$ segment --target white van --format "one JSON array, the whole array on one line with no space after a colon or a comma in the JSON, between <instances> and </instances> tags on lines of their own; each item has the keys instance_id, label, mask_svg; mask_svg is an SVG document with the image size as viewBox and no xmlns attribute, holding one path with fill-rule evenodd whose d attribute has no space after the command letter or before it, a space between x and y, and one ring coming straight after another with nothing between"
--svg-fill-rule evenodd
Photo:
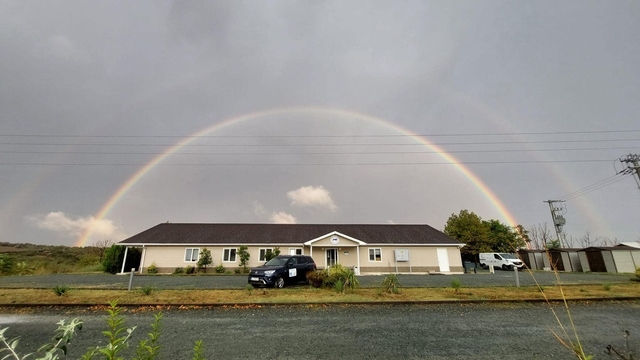
<instances>
[{"instance_id":1,"label":"white van","mask_svg":"<svg viewBox=\"0 0 640 360\"><path fill-rule=\"evenodd\" d=\"M503 270L511 270L515 267L522 271L523 266L523 262L519 259L513 254L509 253L479 253L479 260L481 267L488 267L492 265L495 268L499 268Z\"/></svg>"}]
</instances>

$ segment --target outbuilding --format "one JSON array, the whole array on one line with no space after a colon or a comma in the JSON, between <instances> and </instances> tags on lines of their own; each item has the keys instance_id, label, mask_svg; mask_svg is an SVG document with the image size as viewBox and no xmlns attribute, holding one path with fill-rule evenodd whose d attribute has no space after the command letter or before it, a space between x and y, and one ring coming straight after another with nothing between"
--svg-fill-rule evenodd
<instances>
[{"instance_id":1,"label":"outbuilding","mask_svg":"<svg viewBox=\"0 0 640 360\"><path fill-rule=\"evenodd\" d=\"M357 274L404 273L463 273L460 249L465 245L428 225L373 224L257 224L219 223L207 224L185 223L162 223L122 241L118 245L141 248L142 256L139 272L145 272L153 264L160 273L172 273L177 268L197 265L201 250L207 248L211 253L214 267L221 265L228 270L240 269L238 251L240 246L246 246L250 256L247 266L254 267L263 264L268 251L277 248L284 254L301 254L313 257L318 268L325 268L337 264L353 268Z\"/></svg>"},{"instance_id":2,"label":"outbuilding","mask_svg":"<svg viewBox=\"0 0 640 360\"><path fill-rule=\"evenodd\" d=\"M583 271L616 273L634 273L636 268L640 267L640 249L625 245L620 245L613 247L590 247L578 251Z\"/></svg>"}]
</instances>

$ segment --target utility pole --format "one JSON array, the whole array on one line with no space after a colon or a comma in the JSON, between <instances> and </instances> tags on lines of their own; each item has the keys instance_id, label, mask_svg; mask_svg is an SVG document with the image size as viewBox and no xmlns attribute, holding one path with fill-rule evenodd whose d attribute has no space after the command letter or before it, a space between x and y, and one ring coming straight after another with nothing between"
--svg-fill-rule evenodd
<instances>
[{"instance_id":1,"label":"utility pole","mask_svg":"<svg viewBox=\"0 0 640 360\"><path fill-rule=\"evenodd\" d=\"M566 213L566 208L561 204L566 201L556 200L548 200L543 202L548 203L553 221L555 230L557 235L557 237L560 243L560 247L564 248L563 229L564 224L565 226L566 221L563 215Z\"/></svg>"},{"instance_id":2,"label":"utility pole","mask_svg":"<svg viewBox=\"0 0 640 360\"><path fill-rule=\"evenodd\" d=\"M617 174L631 174L635 173L637 178L634 178L640 190L640 155L636 154L630 154L620 158L619 161L627 167Z\"/></svg>"}]
</instances>

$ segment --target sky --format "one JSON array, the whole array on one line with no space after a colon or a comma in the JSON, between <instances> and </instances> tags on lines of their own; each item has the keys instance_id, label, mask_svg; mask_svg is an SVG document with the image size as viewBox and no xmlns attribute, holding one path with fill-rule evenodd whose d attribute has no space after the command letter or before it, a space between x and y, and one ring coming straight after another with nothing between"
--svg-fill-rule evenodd
<instances>
[{"instance_id":1,"label":"sky","mask_svg":"<svg viewBox=\"0 0 640 360\"><path fill-rule=\"evenodd\" d=\"M640 152L640 3L636 1L481 1L55 1L5 0L0 7L0 242L82 246L105 240L118 242L160 223L301 223L428 224L442 231L448 218L466 208L486 220L495 219L510 225L553 227L547 200L561 200L568 237L636 241L640 238L640 190L632 174L619 173L631 164L618 160Z\"/></svg>"}]
</instances>

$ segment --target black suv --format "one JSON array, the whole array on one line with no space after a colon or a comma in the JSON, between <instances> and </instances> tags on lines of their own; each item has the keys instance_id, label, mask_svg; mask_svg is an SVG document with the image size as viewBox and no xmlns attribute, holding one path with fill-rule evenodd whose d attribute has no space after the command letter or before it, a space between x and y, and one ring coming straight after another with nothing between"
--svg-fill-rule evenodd
<instances>
[{"instance_id":1,"label":"black suv","mask_svg":"<svg viewBox=\"0 0 640 360\"><path fill-rule=\"evenodd\" d=\"M267 262L262 266L251 269L248 278L248 283L255 287L268 286L273 286L278 288L282 288L286 285L307 281L306 277L309 272L316 270L316 266L314 261L310 256L298 255L281 255L275 257Z\"/></svg>"}]
</instances>

